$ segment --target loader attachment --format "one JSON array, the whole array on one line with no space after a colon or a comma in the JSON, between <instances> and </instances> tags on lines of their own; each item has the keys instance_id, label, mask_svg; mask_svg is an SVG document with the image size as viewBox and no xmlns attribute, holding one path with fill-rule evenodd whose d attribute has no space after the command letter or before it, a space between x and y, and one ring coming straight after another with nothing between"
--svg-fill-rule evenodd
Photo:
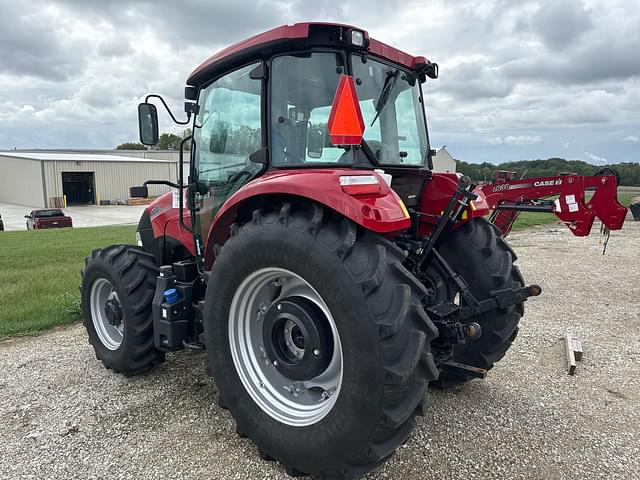
<instances>
[{"instance_id":1,"label":"loader attachment","mask_svg":"<svg viewBox=\"0 0 640 480\"><path fill-rule=\"evenodd\" d=\"M617 177L613 171L608 170L601 175L587 176L568 174L550 177L514 180L499 178L497 182L483 186L482 189L486 196L486 200L493 212L490 219L502 232L506 237L520 212L546 212L555 214L576 236L587 236L591 231L595 218L599 219L607 230L621 230L628 209L617 201ZM547 198L557 196L554 200ZM590 192L594 193L587 199Z\"/></svg>"}]
</instances>

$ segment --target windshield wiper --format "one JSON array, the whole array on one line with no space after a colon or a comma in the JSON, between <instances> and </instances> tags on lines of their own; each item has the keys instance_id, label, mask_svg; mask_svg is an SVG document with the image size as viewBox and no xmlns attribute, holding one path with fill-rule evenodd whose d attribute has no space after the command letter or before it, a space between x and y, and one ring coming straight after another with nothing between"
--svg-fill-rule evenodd
<instances>
[{"instance_id":1,"label":"windshield wiper","mask_svg":"<svg viewBox=\"0 0 640 480\"><path fill-rule=\"evenodd\" d=\"M376 113L370 126L373 126L379 115L382 110L386 104L389 98L391 92L398 78L400 73L400 69L396 69L393 71L388 71L382 88L378 99L376 102L375 107Z\"/></svg>"}]
</instances>

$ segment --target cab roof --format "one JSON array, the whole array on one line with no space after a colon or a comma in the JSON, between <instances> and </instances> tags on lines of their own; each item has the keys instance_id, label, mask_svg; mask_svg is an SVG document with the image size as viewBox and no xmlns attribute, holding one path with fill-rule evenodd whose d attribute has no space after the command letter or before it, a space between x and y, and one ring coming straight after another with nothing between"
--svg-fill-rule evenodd
<instances>
[{"instance_id":1,"label":"cab roof","mask_svg":"<svg viewBox=\"0 0 640 480\"><path fill-rule=\"evenodd\" d=\"M424 57L411 55L374 39L370 38L367 31L345 24L309 22L283 25L249 38L226 48L215 54L198 66L189 76L186 84L198 87L225 72L254 60L262 59L281 52L306 50L315 47L327 47L350 48L356 51L365 51L398 64L414 69L419 65L429 63ZM344 40L346 33L352 29L363 31L367 43L365 48L356 48L348 46Z\"/></svg>"}]
</instances>

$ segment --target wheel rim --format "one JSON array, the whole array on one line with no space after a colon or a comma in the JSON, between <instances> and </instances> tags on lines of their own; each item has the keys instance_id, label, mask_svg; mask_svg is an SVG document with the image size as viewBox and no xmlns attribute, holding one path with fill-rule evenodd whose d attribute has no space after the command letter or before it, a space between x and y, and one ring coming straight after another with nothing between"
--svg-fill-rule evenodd
<instances>
[{"instance_id":1,"label":"wheel rim","mask_svg":"<svg viewBox=\"0 0 640 480\"><path fill-rule=\"evenodd\" d=\"M121 308L119 299L110 281L104 278L98 278L92 285L90 296L90 306L92 321L96 332L102 344L109 350L117 350L122 343L124 336L124 322L121 317L119 324L113 316L109 318L106 310L110 306Z\"/></svg>"},{"instance_id":2,"label":"wheel rim","mask_svg":"<svg viewBox=\"0 0 640 480\"><path fill-rule=\"evenodd\" d=\"M298 275L284 269L272 267L255 271L242 282L236 291L231 304L228 327L231 355L242 384L252 398L264 412L279 422L293 426L307 426L318 422L331 411L339 395L343 376L343 354L336 324L324 300L308 282ZM284 353L291 353L288 366L297 373L292 378L278 361ZM310 361L313 367L305 378L298 375ZM264 340L267 338L280 345L279 350ZM325 333L313 334L316 327ZM282 352L283 344L290 352Z\"/></svg>"}]
</instances>

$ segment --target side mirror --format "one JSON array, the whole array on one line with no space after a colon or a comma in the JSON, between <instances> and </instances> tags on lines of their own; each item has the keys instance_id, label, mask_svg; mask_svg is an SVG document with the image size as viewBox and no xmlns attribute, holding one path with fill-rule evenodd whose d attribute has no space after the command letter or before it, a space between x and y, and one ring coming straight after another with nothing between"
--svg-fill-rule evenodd
<instances>
[{"instance_id":1,"label":"side mirror","mask_svg":"<svg viewBox=\"0 0 640 480\"><path fill-rule=\"evenodd\" d=\"M138 116L140 140L142 144L152 146L157 144L159 139L157 110L154 104L148 103L140 103L138 106Z\"/></svg>"},{"instance_id":2,"label":"side mirror","mask_svg":"<svg viewBox=\"0 0 640 480\"><path fill-rule=\"evenodd\" d=\"M309 128L307 136L307 154L309 158L318 159L322 157L323 149L325 142L325 137L323 129Z\"/></svg>"},{"instance_id":3,"label":"side mirror","mask_svg":"<svg viewBox=\"0 0 640 480\"><path fill-rule=\"evenodd\" d=\"M209 151L212 153L219 153L217 154L225 153L226 149L228 134L228 122L217 120L213 123L209 145Z\"/></svg>"},{"instance_id":4,"label":"side mirror","mask_svg":"<svg viewBox=\"0 0 640 480\"><path fill-rule=\"evenodd\" d=\"M32 217L30 215L26 215L25 214L24 218L28 219Z\"/></svg>"},{"instance_id":5,"label":"side mirror","mask_svg":"<svg viewBox=\"0 0 640 480\"><path fill-rule=\"evenodd\" d=\"M148 196L148 187L145 185L141 186L133 186L129 188L129 192L130 198L147 198Z\"/></svg>"}]
</instances>

